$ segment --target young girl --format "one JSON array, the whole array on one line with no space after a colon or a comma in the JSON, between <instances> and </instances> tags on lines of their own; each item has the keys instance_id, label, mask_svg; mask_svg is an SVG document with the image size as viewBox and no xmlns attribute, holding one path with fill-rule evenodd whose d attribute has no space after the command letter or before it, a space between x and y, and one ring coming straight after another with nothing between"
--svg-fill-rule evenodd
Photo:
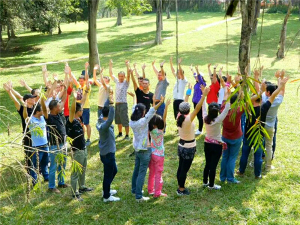
<instances>
[{"instance_id":1,"label":"young girl","mask_svg":"<svg viewBox=\"0 0 300 225\"><path fill-rule=\"evenodd\" d=\"M149 195L154 195L154 199L161 196L165 197L168 195L161 192L163 184L162 174L164 166L164 132L166 121L168 107L171 101L172 100L168 99L166 105L164 113L163 118L159 115L155 114L151 120L150 119L149 125L149 129L151 137L151 148L152 152L149 167L148 191ZM155 182L155 187L154 185Z\"/></svg>"},{"instance_id":2,"label":"young girl","mask_svg":"<svg viewBox=\"0 0 300 225\"><path fill-rule=\"evenodd\" d=\"M222 154L222 149L227 149L226 144L222 142L221 135L221 126L223 121L228 113L230 107L230 103L226 103L225 107L222 113L219 116L220 108L217 102L212 102L208 107L208 115L205 101L202 107L204 122L206 130L206 135L204 144L204 148L206 163L205 168L203 174L203 185L204 187L208 186L209 189L214 189L218 190L222 187L214 184L217 165ZM226 102L228 95L227 87L225 87L224 99ZM208 176L209 178L209 184L208 181Z\"/></svg>"},{"instance_id":3,"label":"young girl","mask_svg":"<svg viewBox=\"0 0 300 225\"><path fill-rule=\"evenodd\" d=\"M189 191L185 187L185 183L187 175L193 160L196 149L196 145L194 129L195 125L193 121L201 108L203 102L210 90L209 88L202 89L203 94L200 100L192 113L190 115L190 104L187 102L189 94L187 95L186 100L179 105L179 113L177 119L177 125L179 132L180 139L178 145L179 166L177 172L178 187L177 193L179 196L186 195L190 195ZM190 92L190 88L188 91Z\"/></svg>"},{"instance_id":4,"label":"young girl","mask_svg":"<svg viewBox=\"0 0 300 225\"><path fill-rule=\"evenodd\" d=\"M154 115L157 109L161 106L164 101L164 97L161 96L159 103L153 107L150 108L146 115L146 108L144 104L140 103L136 105L133 112L131 116L131 120L128 125L132 128L134 136L133 141L133 146L135 150L135 156L136 154L135 163L135 167L133 172L132 181L132 193L135 194L137 202L145 201L149 200L149 197L143 197L142 193L142 189L144 182L151 155L151 148L147 148L148 142L148 124L151 119Z\"/></svg>"}]
</instances>

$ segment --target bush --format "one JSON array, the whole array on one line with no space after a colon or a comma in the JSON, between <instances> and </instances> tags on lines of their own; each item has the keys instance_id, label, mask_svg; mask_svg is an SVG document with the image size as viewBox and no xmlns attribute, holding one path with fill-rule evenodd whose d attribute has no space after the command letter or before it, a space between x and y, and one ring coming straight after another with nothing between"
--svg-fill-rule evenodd
<instances>
[{"instance_id":1,"label":"bush","mask_svg":"<svg viewBox=\"0 0 300 225\"><path fill-rule=\"evenodd\" d=\"M267 11L267 13L285 13L283 14L287 13L288 10L288 6L286 5L278 5L276 6L274 5L270 7ZM298 14L299 12L299 8L297 7L292 7L291 12L293 14Z\"/></svg>"},{"instance_id":2,"label":"bush","mask_svg":"<svg viewBox=\"0 0 300 225\"><path fill-rule=\"evenodd\" d=\"M210 3L205 3L201 6L198 8L197 6L197 11L200 12L223 12L224 10L224 4L219 2L214 1Z\"/></svg>"}]
</instances>

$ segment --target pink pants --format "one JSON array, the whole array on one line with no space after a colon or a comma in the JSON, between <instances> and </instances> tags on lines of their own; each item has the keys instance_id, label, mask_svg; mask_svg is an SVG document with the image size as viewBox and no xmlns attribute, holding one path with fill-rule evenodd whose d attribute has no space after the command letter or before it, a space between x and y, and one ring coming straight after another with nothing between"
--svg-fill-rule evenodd
<instances>
[{"instance_id":1,"label":"pink pants","mask_svg":"<svg viewBox=\"0 0 300 225\"><path fill-rule=\"evenodd\" d=\"M154 193L154 196L157 197L161 195L161 192L163 184L162 174L164 166L164 157L162 156L158 156L153 154L152 153L151 158L149 165L149 170L148 189L148 193ZM155 186L154 184L155 182Z\"/></svg>"}]
</instances>

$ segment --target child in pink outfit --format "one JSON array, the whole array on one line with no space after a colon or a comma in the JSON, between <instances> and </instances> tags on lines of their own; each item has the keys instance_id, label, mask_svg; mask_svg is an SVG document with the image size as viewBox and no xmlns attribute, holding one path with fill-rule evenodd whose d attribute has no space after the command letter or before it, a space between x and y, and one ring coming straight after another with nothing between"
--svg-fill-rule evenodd
<instances>
[{"instance_id":1,"label":"child in pink outfit","mask_svg":"<svg viewBox=\"0 0 300 225\"><path fill-rule=\"evenodd\" d=\"M163 184L162 174L164 167L164 133L165 125L167 114L167 109L170 103L170 100L167 100L165 108L163 118L159 115L155 114L149 123L149 128L151 139L151 146L152 150L151 159L149 165L148 193L155 196L153 197L155 198L162 196L168 196L161 192Z\"/></svg>"}]
</instances>

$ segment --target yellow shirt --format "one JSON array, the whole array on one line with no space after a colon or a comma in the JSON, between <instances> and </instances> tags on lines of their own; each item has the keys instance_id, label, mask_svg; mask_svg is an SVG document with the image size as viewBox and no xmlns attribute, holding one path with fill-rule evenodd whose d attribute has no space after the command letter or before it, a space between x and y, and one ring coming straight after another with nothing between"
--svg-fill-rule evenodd
<instances>
[{"instance_id":1,"label":"yellow shirt","mask_svg":"<svg viewBox=\"0 0 300 225\"><path fill-rule=\"evenodd\" d=\"M79 102L79 104L82 98L84 93L85 93L86 89L86 85L85 84L82 88L80 85L77 85L78 90L77 91L77 102ZM90 105L89 98L91 90L91 85L90 88L87 94L86 95L86 100L84 105L83 108L90 108Z\"/></svg>"}]
</instances>

